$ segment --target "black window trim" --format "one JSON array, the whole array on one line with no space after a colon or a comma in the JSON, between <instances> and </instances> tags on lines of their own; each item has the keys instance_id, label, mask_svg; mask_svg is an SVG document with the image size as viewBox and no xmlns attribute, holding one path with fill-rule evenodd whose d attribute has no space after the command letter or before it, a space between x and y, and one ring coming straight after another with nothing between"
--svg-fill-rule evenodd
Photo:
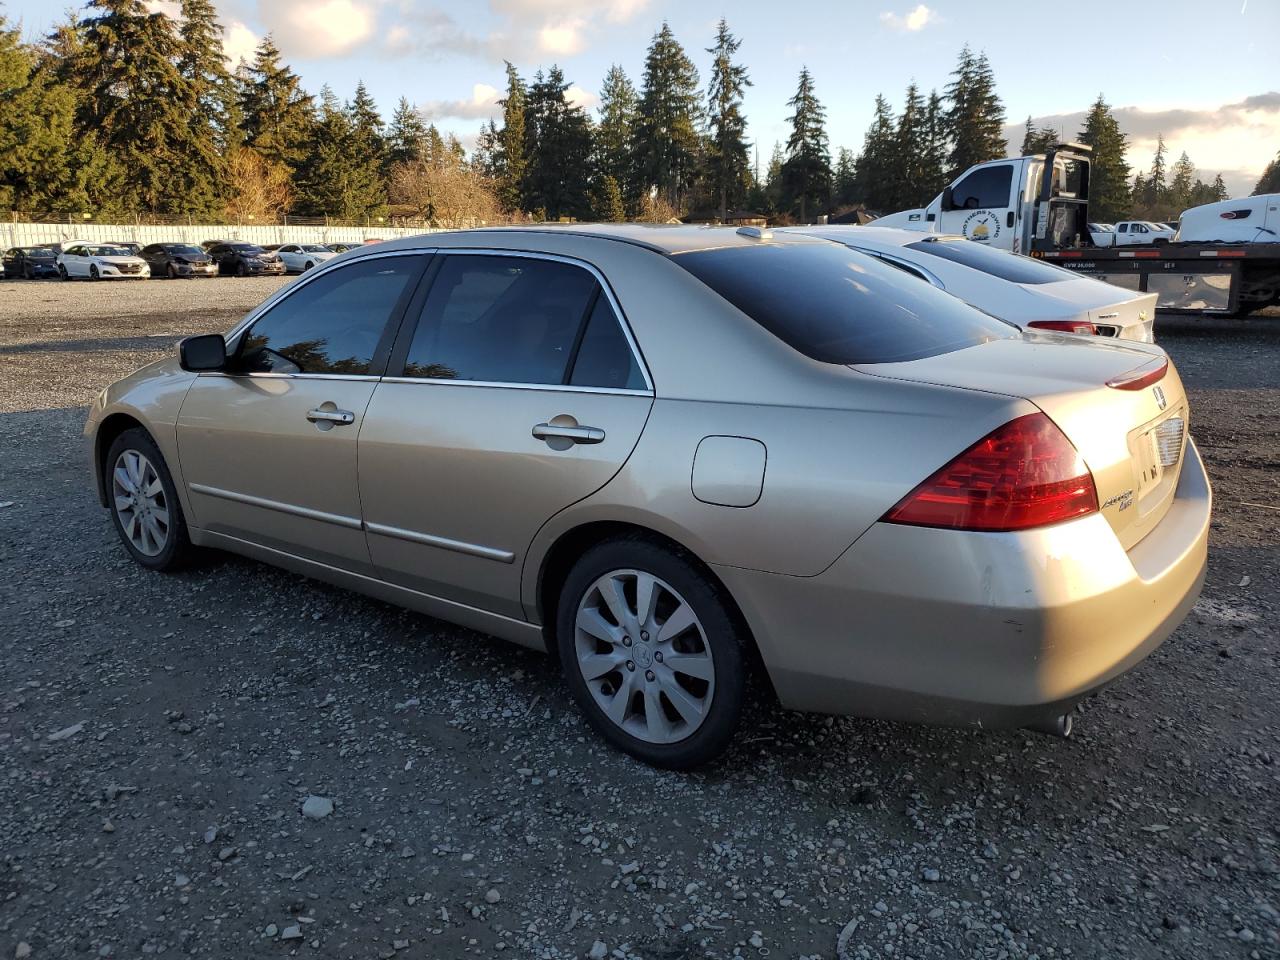
<instances>
[{"instance_id":1,"label":"black window trim","mask_svg":"<svg viewBox=\"0 0 1280 960\"><path fill-rule=\"evenodd\" d=\"M392 349L386 375L381 378L383 382L466 387L496 387L508 389L652 396L655 392L649 370L626 316L601 271L589 262L563 255L515 249L457 247L436 248L432 266L406 310L395 345ZM574 351L566 365L566 377L571 375L586 325L601 293L606 297L645 382L644 389L618 388L573 385L568 383L548 384L466 380L443 378L411 377L403 375L408 352L421 317L422 309L442 263L448 256L487 256L543 260L562 263L586 270L596 280L596 291L589 299L590 307L585 313L575 338Z\"/></svg>"},{"instance_id":2,"label":"black window trim","mask_svg":"<svg viewBox=\"0 0 1280 960\"><path fill-rule=\"evenodd\" d=\"M337 270L374 260L395 257L411 258L419 261L389 317L370 364L370 374L355 374L298 373L229 370L199 373L203 377L218 377L358 381L383 379L396 337L404 322L408 307L423 286L424 277L439 258L433 257L434 249L408 249L380 252L309 272L252 311L225 336L229 358L238 356L244 334L272 310L308 285Z\"/></svg>"}]
</instances>

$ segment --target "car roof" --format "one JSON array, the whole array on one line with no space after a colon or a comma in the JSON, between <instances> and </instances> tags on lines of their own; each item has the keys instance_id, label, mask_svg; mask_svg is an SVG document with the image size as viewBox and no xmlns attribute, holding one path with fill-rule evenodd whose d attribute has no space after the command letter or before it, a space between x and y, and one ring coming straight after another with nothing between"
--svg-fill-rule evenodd
<instances>
[{"instance_id":1,"label":"car roof","mask_svg":"<svg viewBox=\"0 0 1280 960\"><path fill-rule=\"evenodd\" d=\"M928 239L956 240L964 238L959 235L933 233L897 228L851 225L811 226L783 228L780 232L801 234L847 244L855 244L879 249L899 248Z\"/></svg>"},{"instance_id":2,"label":"car roof","mask_svg":"<svg viewBox=\"0 0 1280 960\"><path fill-rule=\"evenodd\" d=\"M444 247L490 246L501 243L503 236L519 237L525 243L539 235L569 236L589 240L621 242L650 249L663 254L677 254L733 247L751 247L774 243L814 243L815 239L801 234L766 231L764 239L741 232L736 227L673 224L580 224L575 223L474 229L429 235L430 245ZM423 245L423 237L411 237L381 242L378 247L386 250L419 248Z\"/></svg>"}]
</instances>

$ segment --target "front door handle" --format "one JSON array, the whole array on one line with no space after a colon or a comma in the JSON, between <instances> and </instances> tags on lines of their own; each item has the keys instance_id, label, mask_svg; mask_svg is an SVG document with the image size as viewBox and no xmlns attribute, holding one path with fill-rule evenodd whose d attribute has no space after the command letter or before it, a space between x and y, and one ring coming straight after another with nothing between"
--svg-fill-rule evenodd
<instances>
[{"instance_id":1,"label":"front door handle","mask_svg":"<svg viewBox=\"0 0 1280 960\"><path fill-rule=\"evenodd\" d=\"M337 425L351 425L355 419L354 413L346 410L317 408L308 411L306 418L311 422L325 422Z\"/></svg>"},{"instance_id":2,"label":"front door handle","mask_svg":"<svg viewBox=\"0 0 1280 960\"><path fill-rule=\"evenodd\" d=\"M547 441L567 441L578 444L597 444L603 442L606 436L604 429L587 426L549 423L539 423L532 428L532 436L537 439Z\"/></svg>"}]
</instances>

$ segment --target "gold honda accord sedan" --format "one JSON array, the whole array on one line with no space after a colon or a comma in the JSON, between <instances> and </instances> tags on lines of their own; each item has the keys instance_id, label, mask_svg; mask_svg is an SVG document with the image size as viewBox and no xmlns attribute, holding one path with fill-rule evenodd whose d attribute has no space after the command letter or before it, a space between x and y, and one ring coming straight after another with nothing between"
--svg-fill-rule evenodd
<instances>
[{"instance_id":1,"label":"gold honda accord sedan","mask_svg":"<svg viewBox=\"0 0 1280 960\"><path fill-rule=\"evenodd\" d=\"M101 392L86 427L98 491L129 554L148 569L172 570L204 547L227 549L553 654L588 719L611 743L651 764L685 769L715 758L734 736L750 672L756 670L788 708L923 722L1068 731L1072 706L1141 662L1178 624L1197 598L1205 572L1211 489L1188 428L1188 402L1177 373L1158 346L1019 331L880 261L826 240L748 228L576 226L451 232L350 250L282 289L226 334L187 338L174 359L154 363Z\"/></svg>"}]
</instances>

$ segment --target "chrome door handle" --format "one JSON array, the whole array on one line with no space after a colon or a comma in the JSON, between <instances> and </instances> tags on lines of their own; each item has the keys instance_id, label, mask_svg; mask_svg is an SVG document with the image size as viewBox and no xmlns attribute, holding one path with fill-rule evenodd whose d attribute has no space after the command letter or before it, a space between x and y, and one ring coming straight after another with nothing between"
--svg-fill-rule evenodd
<instances>
[{"instance_id":1,"label":"chrome door handle","mask_svg":"<svg viewBox=\"0 0 1280 960\"><path fill-rule=\"evenodd\" d=\"M351 425L355 419L355 415L350 411L336 409L330 410L318 408L308 411L306 418L311 422L327 422L337 425Z\"/></svg>"},{"instance_id":2,"label":"chrome door handle","mask_svg":"<svg viewBox=\"0 0 1280 960\"><path fill-rule=\"evenodd\" d=\"M597 444L603 442L606 436L604 429L586 426L573 426L548 423L539 423L532 428L532 437L541 440L561 439L580 444Z\"/></svg>"}]
</instances>

